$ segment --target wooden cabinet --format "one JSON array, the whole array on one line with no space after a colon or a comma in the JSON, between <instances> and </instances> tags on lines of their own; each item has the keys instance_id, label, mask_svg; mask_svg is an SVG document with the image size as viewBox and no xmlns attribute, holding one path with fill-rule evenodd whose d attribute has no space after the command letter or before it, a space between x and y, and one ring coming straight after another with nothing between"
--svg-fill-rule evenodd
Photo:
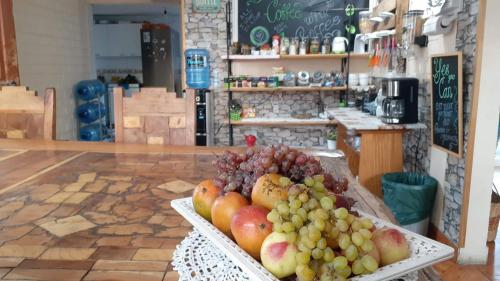
<instances>
[{"instance_id":1,"label":"wooden cabinet","mask_svg":"<svg viewBox=\"0 0 500 281\"><path fill-rule=\"evenodd\" d=\"M98 24L94 25L94 48L96 56L101 57L141 57L141 44L140 31L142 24L124 23L126 24Z\"/></svg>"}]
</instances>

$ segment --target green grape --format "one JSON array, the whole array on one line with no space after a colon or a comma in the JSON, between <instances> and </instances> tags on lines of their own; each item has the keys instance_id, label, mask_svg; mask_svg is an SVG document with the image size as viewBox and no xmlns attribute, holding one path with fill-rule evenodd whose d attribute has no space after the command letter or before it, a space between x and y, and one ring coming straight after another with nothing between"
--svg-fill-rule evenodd
<instances>
[{"instance_id":1,"label":"green grape","mask_svg":"<svg viewBox=\"0 0 500 281\"><path fill-rule=\"evenodd\" d=\"M364 255L361 260L363 265L367 271L371 273L375 272L378 268L378 264L376 260L371 256L369 255Z\"/></svg>"},{"instance_id":2,"label":"green grape","mask_svg":"<svg viewBox=\"0 0 500 281\"><path fill-rule=\"evenodd\" d=\"M298 237L298 234L295 232L291 232L286 234L287 236L287 240L288 242L293 244L297 241Z\"/></svg>"},{"instance_id":3,"label":"green grape","mask_svg":"<svg viewBox=\"0 0 500 281\"><path fill-rule=\"evenodd\" d=\"M333 226L330 221L325 221L325 227L323 231L327 233L329 233L331 230Z\"/></svg>"},{"instance_id":4,"label":"green grape","mask_svg":"<svg viewBox=\"0 0 500 281\"><path fill-rule=\"evenodd\" d=\"M290 211L289 206L285 203L286 204L281 204L281 203L277 205L277 209L280 215L284 216L288 215Z\"/></svg>"},{"instance_id":5,"label":"green grape","mask_svg":"<svg viewBox=\"0 0 500 281\"><path fill-rule=\"evenodd\" d=\"M364 218L362 219L361 220L361 221L363 228L367 229L371 229L373 226L373 222L368 218Z\"/></svg>"},{"instance_id":6,"label":"green grape","mask_svg":"<svg viewBox=\"0 0 500 281\"><path fill-rule=\"evenodd\" d=\"M343 233L339 235L338 242L339 246L342 250L346 250L351 244L351 240L348 234L345 234Z\"/></svg>"},{"instance_id":7,"label":"green grape","mask_svg":"<svg viewBox=\"0 0 500 281\"><path fill-rule=\"evenodd\" d=\"M309 177L305 177L304 182L305 185L309 187L312 187L313 186L315 182L313 178Z\"/></svg>"},{"instance_id":8,"label":"green grape","mask_svg":"<svg viewBox=\"0 0 500 281\"><path fill-rule=\"evenodd\" d=\"M307 218L307 211L303 208L299 208L297 211L297 215L299 215L302 219L304 222Z\"/></svg>"},{"instance_id":9,"label":"green grape","mask_svg":"<svg viewBox=\"0 0 500 281\"><path fill-rule=\"evenodd\" d=\"M319 241L321 237L321 233L318 229L314 228L313 229L309 229L309 233L308 235L309 239L315 242Z\"/></svg>"},{"instance_id":10,"label":"green grape","mask_svg":"<svg viewBox=\"0 0 500 281\"><path fill-rule=\"evenodd\" d=\"M333 250L329 247L328 247L324 249L324 254L323 258L325 262L329 262L333 261L334 257L335 259L335 254Z\"/></svg>"},{"instance_id":11,"label":"green grape","mask_svg":"<svg viewBox=\"0 0 500 281\"><path fill-rule=\"evenodd\" d=\"M315 182L319 182L323 183L324 181L324 175L320 174L321 175L314 175L313 178Z\"/></svg>"},{"instance_id":12,"label":"green grape","mask_svg":"<svg viewBox=\"0 0 500 281\"><path fill-rule=\"evenodd\" d=\"M299 194L298 199L303 203L305 203L309 201L309 197L307 193L306 192L302 192L304 193Z\"/></svg>"},{"instance_id":13,"label":"green grape","mask_svg":"<svg viewBox=\"0 0 500 281\"><path fill-rule=\"evenodd\" d=\"M320 192L325 190L324 184L321 182L315 182L313 188L315 190Z\"/></svg>"},{"instance_id":14,"label":"green grape","mask_svg":"<svg viewBox=\"0 0 500 281\"><path fill-rule=\"evenodd\" d=\"M294 225L290 222L284 222L282 226L283 231L287 233L289 233L295 230L295 229Z\"/></svg>"},{"instance_id":15,"label":"green grape","mask_svg":"<svg viewBox=\"0 0 500 281\"><path fill-rule=\"evenodd\" d=\"M283 200L278 200L280 201L276 201L274 204L274 209L277 209L277 206L281 204L285 204L288 205L288 202Z\"/></svg>"},{"instance_id":16,"label":"green grape","mask_svg":"<svg viewBox=\"0 0 500 281\"><path fill-rule=\"evenodd\" d=\"M299 235L302 237L307 237L308 235L308 228L306 226L302 226L299 230Z\"/></svg>"},{"instance_id":17,"label":"green grape","mask_svg":"<svg viewBox=\"0 0 500 281\"><path fill-rule=\"evenodd\" d=\"M337 271L342 269L348 266L348 260L343 256L338 256L334 258L333 263L334 269Z\"/></svg>"},{"instance_id":18,"label":"green grape","mask_svg":"<svg viewBox=\"0 0 500 281\"><path fill-rule=\"evenodd\" d=\"M355 246L359 246L363 245L364 241L364 239L362 235L358 232L353 232L355 233L352 233L351 237L353 244L357 245Z\"/></svg>"},{"instance_id":19,"label":"green grape","mask_svg":"<svg viewBox=\"0 0 500 281\"><path fill-rule=\"evenodd\" d=\"M306 239L304 239L305 246L309 249L311 249L311 250L315 248L316 246L316 242L308 238Z\"/></svg>"},{"instance_id":20,"label":"green grape","mask_svg":"<svg viewBox=\"0 0 500 281\"><path fill-rule=\"evenodd\" d=\"M351 224L351 230L355 232L356 232L362 229L362 225L360 221L356 219L357 220L354 220Z\"/></svg>"},{"instance_id":21,"label":"green grape","mask_svg":"<svg viewBox=\"0 0 500 281\"><path fill-rule=\"evenodd\" d=\"M294 208L290 208L289 212L289 216L293 216L293 215L297 214L298 209Z\"/></svg>"},{"instance_id":22,"label":"green grape","mask_svg":"<svg viewBox=\"0 0 500 281\"><path fill-rule=\"evenodd\" d=\"M336 226L341 232L345 232L348 231L349 227L349 226L345 220L340 219L336 221Z\"/></svg>"},{"instance_id":23,"label":"green grape","mask_svg":"<svg viewBox=\"0 0 500 281\"><path fill-rule=\"evenodd\" d=\"M298 198L296 197L298 196L294 195L289 194L288 199L289 203L290 202L294 200Z\"/></svg>"},{"instance_id":24,"label":"green grape","mask_svg":"<svg viewBox=\"0 0 500 281\"><path fill-rule=\"evenodd\" d=\"M297 266L296 271L297 277L298 277L300 281L313 281L315 276L315 274L314 270L309 267L310 266L300 264L302 265Z\"/></svg>"},{"instance_id":25,"label":"green grape","mask_svg":"<svg viewBox=\"0 0 500 281\"><path fill-rule=\"evenodd\" d=\"M347 260L351 262L357 259L358 257L358 251L356 246L352 244L345 250L345 256L347 259Z\"/></svg>"},{"instance_id":26,"label":"green grape","mask_svg":"<svg viewBox=\"0 0 500 281\"><path fill-rule=\"evenodd\" d=\"M329 219L329 215L327 211L323 209L318 209L317 208L316 213L317 218L324 220L325 220Z\"/></svg>"},{"instance_id":27,"label":"green grape","mask_svg":"<svg viewBox=\"0 0 500 281\"><path fill-rule=\"evenodd\" d=\"M361 245L361 249L365 252L367 253L368 252L372 251L375 246L373 241L369 240L365 240L363 244Z\"/></svg>"},{"instance_id":28,"label":"green grape","mask_svg":"<svg viewBox=\"0 0 500 281\"><path fill-rule=\"evenodd\" d=\"M324 250L327 246L327 240L324 238L320 238L322 239L318 240L317 244L317 248Z\"/></svg>"},{"instance_id":29,"label":"green grape","mask_svg":"<svg viewBox=\"0 0 500 281\"><path fill-rule=\"evenodd\" d=\"M290 207L292 208L299 209L301 207L302 203L300 200L296 199L294 199L294 200L290 202Z\"/></svg>"},{"instance_id":30,"label":"green grape","mask_svg":"<svg viewBox=\"0 0 500 281\"><path fill-rule=\"evenodd\" d=\"M296 254L296 260L298 264L302 264L307 265L310 261L311 254L310 253L302 252L298 252L300 253Z\"/></svg>"},{"instance_id":31,"label":"green grape","mask_svg":"<svg viewBox=\"0 0 500 281\"><path fill-rule=\"evenodd\" d=\"M352 224L356 217L354 215L350 214L349 214L346 219L346 222L350 225Z\"/></svg>"},{"instance_id":32,"label":"green grape","mask_svg":"<svg viewBox=\"0 0 500 281\"><path fill-rule=\"evenodd\" d=\"M314 225L318 230L323 231L325 228L325 221L320 219L316 219L315 221L314 219Z\"/></svg>"},{"instance_id":33,"label":"green grape","mask_svg":"<svg viewBox=\"0 0 500 281\"><path fill-rule=\"evenodd\" d=\"M279 179L279 183L282 187L286 187L288 186L292 183L290 179L286 177L282 177Z\"/></svg>"},{"instance_id":34,"label":"green grape","mask_svg":"<svg viewBox=\"0 0 500 281\"><path fill-rule=\"evenodd\" d=\"M267 216L267 220L273 223L279 222L280 220L280 216L277 210L276 209L272 209L274 210L271 210L271 212L269 212Z\"/></svg>"},{"instance_id":35,"label":"green grape","mask_svg":"<svg viewBox=\"0 0 500 281\"><path fill-rule=\"evenodd\" d=\"M278 223L273 223L273 231L276 232L282 233L283 231L282 225L284 225L280 222L276 222Z\"/></svg>"},{"instance_id":36,"label":"green grape","mask_svg":"<svg viewBox=\"0 0 500 281\"><path fill-rule=\"evenodd\" d=\"M307 204L309 208L309 209L313 210L314 209L318 206L318 202L315 198L311 198L307 203Z\"/></svg>"},{"instance_id":37,"label":"green grape","mask_svg":"<svg viewBox=\"0 0 500 281\"><path fill-rule=\"evenodd\" d=\"M298 244L298 246L297 246L300 252L311 254L311 249L307 247L307 246L304 241L301 240Z\"/></svg>"},{"instance_id":38,"label":"green grape","mask_svg":"<svg viewBox=\"0 0 500 281\"><path fill-rule=\"evenodd\" d=\"M343 219L343 220L347 218L348 216L348 210L345 208L342 207L335 210L335 217L338 219Z\"/></svg>"},{"instance_id":39,"label":"green grape","mask_svg":"<svg viewBox=\"0 0 500 281\"><path fill-rule=\"evenodd\" d=\"M356 275L362 275L365 270L365 269L361 260L362 259L356 259L352 264L352 273Z\"/></svg>"},{"instance_id":40,"label":"green grape","mask_svg":"<svg viewBox=\"0 0 500 281\"><path fill-rule=\"evenodd\" d=\"M320 204L323 209L328 210L332 209L334 205L333 200L329 197L325 196L320 200Z\"/></svg>"},{"instance_id":41,"label":"green grape","mask_svg":"<svg viewBox=\"0 0 500 281\"><path fill-rule=\"evenodd\" d=\"M323 258L324 252L322 249L316 248L312 250L312 255L313 259L314 259L318 260Z\"/></svg>"},{"instance_id":42,"label":"green grape","mask_svg":"<svg viewBox=\"0 0 500 281\"><path fill-rule=\"evenodd\" d=\"M351 274L352 273L351 268L348 264L347 266L338 270L336 270L336 274L344 278L348 278Z\"/></svg>"},{"instance_id":43,"label":"green grape","mask_svg":"<svg viewBox=\"0 0 500 281\"><path fill-rule=\"evenodd\" d=\"M332 227L332 228L329 232L329 237L332 238L337 238L339 236L340 232L340 230L336 227Z\"/></svg>"},{"instance_id":44,"label":"green grape","mask_svg":"<svg viewBox=\"0 0 500 281\"><path fill-rule=\"evenodd\" d=\"M362 229L359 230L359 234L360 232L361 234L365 240L370 240L372 237L372 232L370 230L362 228Z\"/></svg>"},{"instance_id":45,"label":"green grape","mask_svg":"<svg viewBox=\"0 0 500 281\"><path fill-rule=\"evenodd\" d=\"M294 185L290 187L288 191L288 195L295 197L299 195L303 190L302 189L299 185Z\"/></svg>"},{"instance_id":46,"label":"green grape","mask_svg":"<svg viewBox=\"0 0 500 281\"><path fill-rule=\"evenodd\" d=\"M323 273L321 275L319 280L322 281L329 281L333 280L333 276L332 276L331 272L327 271L323 271Z\"/></svg>"},{"instance_id":47,"label":"green grape","mask_svg":"<svg viewBox=\"0 0 500 281\"><path fill-rule=\"evenodd\" d=\"M308 220L313 221L316 217L316 211L314 210L312 211L310 211L307 216Z\"/></svg>"},{"instance_id":48,"label":"green grape","mask_svg":"<svg viewBox=\"0 0 500 281\"><path fill-rule=\"evenodd\" d=\"M298 229L302 227L303 225L303 221L302 217L296 214L291 217L291 221L296 228Z\"/></svg>"}]
</instances>

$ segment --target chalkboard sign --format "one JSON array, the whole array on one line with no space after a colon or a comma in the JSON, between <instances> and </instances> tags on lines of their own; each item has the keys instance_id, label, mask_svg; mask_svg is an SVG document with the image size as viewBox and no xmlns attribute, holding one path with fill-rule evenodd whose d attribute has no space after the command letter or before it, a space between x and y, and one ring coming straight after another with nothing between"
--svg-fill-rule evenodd
<instances>
[{"instance_id":1,"label":"chalkboard sign","mask_svg":"<svg viewBox=\"0 0 500 281\"><path fill-rule=\"evenodd\" d=\"M455 52L431 56L431 65L432 69L431 74L432 96L432 142L434 146L458 157L462 157L463 143L463 111L462 88L462 52Z\"/></svg>"},{"instance_id":2,"label":"chalkboard sign","mask_svg":"<svg viewBox=\"0 0 500 281\"><path fill-rule=\"evenodd\" d=\"M255 46L270 42L271 37L275 34L282 34L287 37L306 37L310 38L315 37L323 38L328 36L332 38L338 36L345 36L345 25L349 23L349 18L345 12L346 5L353 4L356 8L355 13L352 17L352 23L357 29L358 21L358 14L360 10L368 10L369 4L369 0L266 0L236 0L237 4L234 11L237 15L232 19L236 19L235 25L233 31L237 35L232 38L242 43L249 43Z\"/></svg>"}]
</instances>

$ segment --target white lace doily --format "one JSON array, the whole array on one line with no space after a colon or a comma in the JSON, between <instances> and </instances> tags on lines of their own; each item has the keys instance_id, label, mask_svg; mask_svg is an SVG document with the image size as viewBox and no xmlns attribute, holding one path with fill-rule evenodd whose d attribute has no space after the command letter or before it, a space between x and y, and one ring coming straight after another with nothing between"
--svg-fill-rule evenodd
<instances>
[{"instance_id":1,"label":"white lace doily","mask_svg":"<svg viewBox=\"0 0 500 281\"><path fill-rule=\"evenodd\" d=\"M194 230L177 246L173 256L172 264L175 271L179 272L179 281L205 281L209 280L218 281L222 280L233 281L243 281L250 280L246 274L215 246L205 236ZM418 272L416 271L394 280L413 281L418 281Z\"/></svg>"}]
</instances>

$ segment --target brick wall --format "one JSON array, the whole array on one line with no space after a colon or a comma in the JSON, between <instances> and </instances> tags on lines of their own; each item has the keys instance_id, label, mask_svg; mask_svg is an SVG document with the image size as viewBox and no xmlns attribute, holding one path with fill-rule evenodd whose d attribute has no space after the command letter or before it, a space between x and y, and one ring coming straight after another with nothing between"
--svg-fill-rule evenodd
<instances>
[{"instance_id":1,"label":"brick wall","mask_svg":"<svg viewBox=\"0 0 500 281\"><path fill-rule=\"evenodd\" d=\"M85 0L14 0L14 14L18 51L21 84L42 93L46 87L55 87L57 104L57 139L75 139L77 135L76 129L75 108L72 88L78 81L89 78L91 61L89 47L89 19L88 6Z\"/></svg>"}]
</instances>

